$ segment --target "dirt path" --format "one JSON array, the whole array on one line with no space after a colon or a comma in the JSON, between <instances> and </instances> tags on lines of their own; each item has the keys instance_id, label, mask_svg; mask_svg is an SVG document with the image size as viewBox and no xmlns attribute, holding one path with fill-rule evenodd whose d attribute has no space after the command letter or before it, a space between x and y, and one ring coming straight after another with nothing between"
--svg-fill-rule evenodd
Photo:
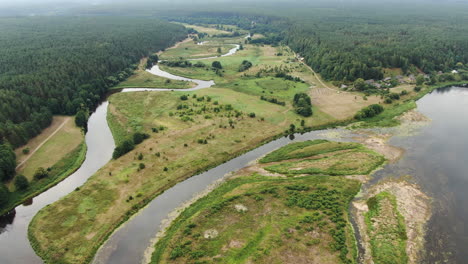
<instances>
[{"instance_id":1,"label":"dirt path","mask_svg":"<svg viewBox=\"0 0 468 264\"><path fill-rule=\"evenodd\" d=\"M51 138L69 121L71 117L66 117L60 126L43 141L31 152L29 154L21 163L17 165L16 170L17 170L25 163L29 160L32 155L36 152Z\"/></svg>"}]
</instances>

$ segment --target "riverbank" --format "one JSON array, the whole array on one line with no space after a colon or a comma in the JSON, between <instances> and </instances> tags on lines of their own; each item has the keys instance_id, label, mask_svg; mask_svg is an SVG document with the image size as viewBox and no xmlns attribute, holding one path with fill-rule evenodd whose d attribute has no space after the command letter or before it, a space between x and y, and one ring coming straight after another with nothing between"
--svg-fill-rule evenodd
<instances>
[{"instance_id":1,"label":"riverbank","mask_svg":"<svg viewBox=\"0 0 468 264\"><path fill-rule=\"evenodd\" d=\"M113 125L113 131L118 130L128 133L135 131L145 132L152 135L146 142L118 160L112 161L91 178L85 185L62 200L42 210L31 224L31 230L35 228L33 236L39 237L43 248L54 248L55 256L46 256L51 261L67 261L79 263L89 262L98 248L114 230L154 198L177 183L198 173L257 147L272 139L291 132L291 123L302 132L301 119L290 109L260 100L258 96L228 89L211 88L193 92L177 92L116 94L111 97L116 107L111 114L117 118ZM305 120L304 129L323 127L349 122L354 120L337 121L314 108L314 116ZM76 230L76 226L87 226L86 230ZM44 256L39 247L38 254ZM188 99L181 99L184 94ZM254 126L256 133L251 133ZM231 60L234 72L234 61Z\"/></svg>"},{"instance_id":2,"label":"riverbank","mask_svg":"<svg viewBox=\"0 0 468 264\"><path fill-rule=\"evenodd\" d=\"M362 258L364 264L373 263L380 260L382 263L419 263L424 252L425 234L426 225L431 215L431 199L421 191L419 187L406 181L403 177L399 180L389 180L381 182L370 188L357 200L352 203L353 212L356 218L361 238L360 242L364 249L364 254ZM383 235L376 235L383 232ZM373 208L369 208L370 203ZM382 259L388 259L383 262ZM395 234L396 238L392 238Z\"/></svg>"},{"instance_id":3,"label":"riverbank","mask_svg":"<svg viewBox=\"0 0 468 264\"><path fill-rule=\"evenodd\" d=\"M13 178L7 185L11 192L9 203L0 210L0 215L5 214L17 206L54 186L70 175L80 167L84 160L86 153L86 146L84 142L84 135L80 128L76 127L74 123L74 119L70 117L58 117L56 124L51 129L47 129L35 138L27 145L15 150L18 156L18 160L17 175L23 175L28 179L29 185L25 190L16 190ZM34 173L40 167L48 170L48 177L39 180L34 178ZM23 149L27 148L32 153L23 155Z\"/></svg>"},{"instance_id":4,"label":"riverbank","mask_svg":"<svg viewBox=\"0 0 468 264\"><path fill-rule=\"evenodd\" d=\"M302 263L313 257L321 263L336 263L346 259L352 263L356 253L352 230L348 224L333 226L338 218L347 223L346 212L349 200L359 191L360 182L345 177L315 176L288 177L272 175L264 176L260 167L268 166L273 163L259 164L255 163L229 176L228 180L209 194L194 203L180 214L167 230L159 232L151 263L184 263L189 259L196 259L200 261L209 261L221 258L228 261L232 258L233 264L240 257L244 260L255 259L255 263L269 263L273 259L280 259L287 263ZM311 141L304 152L302 146L308 142L295 143L267 155L266 159L270 160L283 155L285 151L294 155L301 149L301 156L319 160L324 156L342 155L345 149L359 147L354 143L336 143L322 141ZM332 204L342 206L339 214L331 219L325 220L329 214L320 211L328 209L326 200L329 195L322 192L327 189L337 197L351 195L347 198L339 199ZM297 195L307 195L310 187L317 202L312 209L301 203L297 209L291 197L295 197L291 192L298 191ZM310 164L309 168L323 169L323 164ZM287 153L283 162L287 164L291 162ZM344 162L341 166L354 166L350 163ZM194 239L193 243L189 244L185 241ZM340 243L332 241L340 237ZM262 232L262 237L257 237L258 232ZM358 148L363 153L367 153L364 149ZM329 243L337 246L330 248ZM331 174L340 174L337 170ZM263 231L262 226L269 226ZM283 193L284 188L290 191ZM327 233L332 230L333 236Z\"/></svg>"}]
</instances>

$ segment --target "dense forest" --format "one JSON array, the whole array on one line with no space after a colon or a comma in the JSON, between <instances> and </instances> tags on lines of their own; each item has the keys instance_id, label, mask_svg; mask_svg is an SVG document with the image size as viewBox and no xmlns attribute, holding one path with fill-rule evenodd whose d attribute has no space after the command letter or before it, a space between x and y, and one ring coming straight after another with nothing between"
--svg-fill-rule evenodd
<instances>
[{"instance_id":1,"label":"dense forest","mask_svg":"<svg viewBox=\"0 0 468 264\"><path fill-rule=\"evenodd\" d=\"M7 141L14 147L22 145L50 124L53 114L63 114L72 115L81 109L93 109L107 92L107 88L118 83L131 75L136 63L144 56L173 44L186 36L186 29L181 26L149 18L73 17L54 17L20 18L0 18L0 62L0 133L0 141Z\"/></svg>"},{"instance_id":2,"label":"dense forest","mask_svg":"<svg viewBox=\"0 0 468 264\"><path fill-rule=\"evenodd\" d=\"M263 13L232 11L192 12L165 14L165 19L189 23L224 24L231 24L263 35L263 38L251 40L252 44L285 44L304 57L306 63L326 79L349 83L359 78L368 79L382 79L387 69L391 72L396 69L404 74L447 72L457 69L465 69L468 62L468 19L464 15L449 17L440 15L437 9L424 9L413 14L405 14L400 8L386 7L384 13L376 7L360 10L321 9L307 8L290 10L286 7L280 11L266 8Z\"/></svg>"}]
</instances>

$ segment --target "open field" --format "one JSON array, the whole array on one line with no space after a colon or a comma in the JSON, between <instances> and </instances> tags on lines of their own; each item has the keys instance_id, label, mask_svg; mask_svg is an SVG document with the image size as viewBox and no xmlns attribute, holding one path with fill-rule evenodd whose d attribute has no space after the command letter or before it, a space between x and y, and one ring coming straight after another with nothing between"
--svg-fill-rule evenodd
<instances>
[{"instance_id":1,"label":"open field","mask_svg":"<svg viewBox=\"0 0 468 264\"><path fill-rule=\"evenodd\" d=\"M1 211L7 211L26 200L45 191L67 177L77 169L78 169L85 158L86 152L86 146L83 133L80 128L76 127L73 117L63 117L54 117L53 125L32 140L24 147L30 147L31 155L17 171L17 175L25 175L29 182L29 187L24 190L16 190L14 184L14 179L9 182L7 186L12 192L8 204L3 207ZM48 176L42 179L34 179L34 173L38 167L42 167L48 170ZM25 155L21 153L21 160L25 160ZM36 148L40 146L35 153L31 153L34 151L33 147Z\"/></svg>"},{"instance_id":2,"label":"open field","mask_svg":"<svg viewBox=\"0 0 468 264\"><path fill-rule=\"evenodd\" d=\"M165 50L165 52L161 54L161 60L177 60L181 58L188 59L200 58L218 56L227 53L231 49L235 47L234 45L224 44L209 41L201 45L198 44L193 41L190 41L179 44L178 48ZM218 52L218 48L220 48L222 52Z\"/></svg>"},{"instance_id":3,"label":"open field","mask_svg":"<svg viewBox=\"0 0 468 264\"><path fill-rule=\"evenodd\" d=\"M317 177L312 176L287 180L256 175L250 175L228 181L206 197L201 199L182 213L156 245L151 263L243 263L308 263L312 260L316 263L354 263L355 248L353 235L347 223L346 207L350 200L358 192L360 184L356 181L343 178ZM298 202L306 197L313 197L308 202Z\"/></svg>"},{"instance_id":4,"label":"open field","mask_svg":"<svg viewBox=\"0 0 468 264\"><path fill-rule=\"evenodd\" d=\"M151 263L216 263L221 260L225 263L298 263L331 263L355 263L356 253L354 238L347 214L348 203L360 189L360 182L342 177L320 176L308 176L284 179L280 173L273 177L261 170L269 164L255 164L239 171L226 182L206 196L197 201L185 210L180 215L163 234L156 244ZM269 159L283 160L278 165L287 164L293 156L287 154L303 150L305 145L316 148L303 152L301 157L311 159L324 153L336 154L338 144L368 152L362 145L354 143L342 143L323 140L316 140L291 144L273 152L265 157ZM344 160L342 167L353 167L355 162L373 162L371 157L358 157L354 160ZM338 174L341 169L337 168L331 174ZM283 176L293 172L285 170Z\"/></svg>"},{"instance_id":5,"label":"open field","mask_svg":"<svg viewBox=\"0 0 468 264\"><path fill-rule=\"evenodd\" d=\"M108 115L109 124L117 144L121 143L135 132L150 133L150 138L122 157L111 161L88 180L83 186L59 201L41 210L30 223L29 236L37 253L49 262L88 263L98 248L115 229L160 193L177 183L207 169L211 168L282 134L293 124L300 129L302 119L306 128L323 127L351 117L356 113L348 110L346 118L336 118L340 113L326 113L314 104L312 117L306 118L295 114L291 106L295 92L303 92L313 85L306 80L303 65L282 47L245 45L244 49L231 56L202 61L208 66L183 68L160 65L162 69L174 74L198 79L213 80L218 84L214 87L193 92L170 91L166 92L150 92L118 93L111 96ZM295 76L301 73L305 82L273 77L279 71ZM285 106L259 100L263 94L276 97L286 102ZM245 72L239 72L239 66L245 60L249 60L254 65ZM211 69L211 63L217 60L221 62L224 69L217 73ZM184 49L182 44L173 50ZM363 105L368 105L372 101L365 101ZM338 103L330 101L330 106ZM277 53L287 54L282 56Z\"/></svg>"},{"instance_id":6,"label":"open field","mask_svg":"<svg viewBox=\"0 0 468 264\"><path fill-rule=\"evenodd\" d=\"M42 145L23 165L18 168L17 173L25 176L30 180L32 180L36 169L40 167L47 168L51 167L81 144L84 140L84 135L80 128L76 127L74 120L74 118L68 117L58 117L65 122L64 126L60 128L60 130ZM37 144L38 139L34 138L31 144L31 152L34 148L33 145ZM42 133L37 137L43 138L45 137L44 133ZM21 158L25 154L19 154ZM51 130L46 130L46 134Z\"/></svg>"},{"instance_id":7,"label":"open field","mask_svg":"<svg viewBox=\"0 0 468 264\"><path fill-rule=\"evenodd\" d=\"M66 116L54 116L51 125L43 130L42 133L33 138L29 140L27 144L23 146L16 149L15 148L15 152L17 159L17 164L20 164L30 156L31 156L31 152L38 148L45 140L49 137L62 125L66 122L68 117ZM29 153L27 154L23 154L23 149L29 149Z\"/></svg>"},{"instance_id":8,"label":"open field","mask_svg":"<svg viewBox=\"0 0 468 264\"><path fill-rule=\"evenodd\" d=\"M191 88L195 86L195 84L190 82L182 81L172 80L158 76L156 76L150 73L146 72L145 65L146 67L147 58L141 60L139 65L137 69L131 77L115 86L113 89L128 88L161 88L176 89Z\"/></svg>"},{"instance_id":9,"label":"open field","mask_svg":"<svg viewBox=\"0 0 468 264\"><path fill-rule=\"evenodd\" d=\"M45 208L36 215L30 226L30 237L35 241L39 241L35 249L43 257L51 262L66 261L70 263L86 263L109 234L123 221L158 194L176 183L197 173L231 158L256 146L283 132L296 117L294 113L281 106L262 101L247 95L229 90L214 88L192 93L172 92L153 93L145 92L115 94L110 97L111 108L109 114L115 116L115 122L110 122L112 131L125 131L119 135L127 135L131 131L141 131L151 134L151 138L136 147L134 151L112 161L89 179L86 184L60 201ZM166 129L154 134L151 128L162 126ZM198 98L205 94L210 94L211 102L206 98L198 102ZM180 95L188 94L190 99L185 101L180 100ZM185 108L177 109L181 104L187 104L194 111ZM146 163L146 169L138 170L139 163ZM256 113L255 119L246 115L252 112ZM135 155L143 154L142 160L137 160ZM214 107L222 108L219 112L215 112ZM258 132L252 133L253 126ZM197 98L193 98L193 94L197 94Z\"/></svg>"}]
</instances>

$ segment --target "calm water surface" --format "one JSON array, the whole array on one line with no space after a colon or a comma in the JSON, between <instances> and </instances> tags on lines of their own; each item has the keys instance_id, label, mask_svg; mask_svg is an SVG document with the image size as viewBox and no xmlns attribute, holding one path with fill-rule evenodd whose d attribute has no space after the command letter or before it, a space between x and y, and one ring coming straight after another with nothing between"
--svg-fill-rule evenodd
<instances>
[{"instance_id":1,"label":"calm water surface","mask_svg":"<svg viewBox=\"0 0 468 264\"><path fill-rule=\"evenodd\" d=\"M417 102L418 110L433 121L421 128L419 133L413 136L405 137L396 136L390 140L390 144L407 149L403 158L395 164L391 164L376 173L373 183L384 177L396 177L404 175L411 175L414 181L421 186L424 191L434 198L433 203L433 215L429 223L426 238L427 243L424 263L456 263L463 264L468 263L468 88L452 87L435 90Z\"/></svg>"}]
</instances>

